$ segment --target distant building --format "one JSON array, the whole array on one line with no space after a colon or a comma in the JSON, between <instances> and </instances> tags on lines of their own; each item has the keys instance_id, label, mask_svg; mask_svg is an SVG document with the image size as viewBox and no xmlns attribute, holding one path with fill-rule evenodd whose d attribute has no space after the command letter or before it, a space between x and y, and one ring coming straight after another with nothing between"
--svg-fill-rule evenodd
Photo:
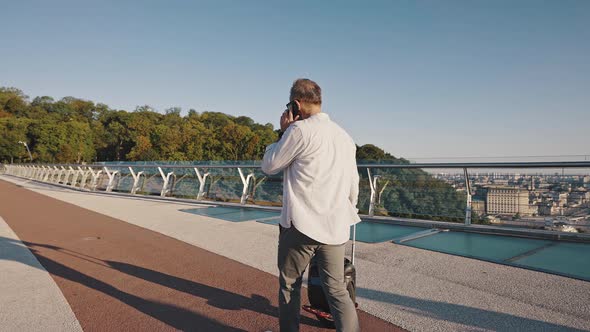
<instances>
[{"instance_id":1,"label":"distant building","mask_svg":"<svg viewBox=\"0 0 590 332\"><path fill-rule=\"evenodd\" d=\"M486 210L487 214L511 215L520 214L521 216L534 214L536 209L532 209L529 203L529 192L518 187L498 186L488 186L486 191Z\"/></svg>"},{"instance_id":2,"label":"distant building","mask_svg":"<svg viewBox=\"0 0 590 332\"><path fill-rule=\"evenodd\" d=\"M559 207L563 207L567 206L567 204L568 198L570 194L567 192L553 192L551 193L552 199Z\"/></svg>"},{"instance_id":3,"label":"distant building","mask_svg":"<svg viewBox=\"0 0 590 332\"><path fill-rule=\"evenodd\" d=\"M551 202L544 202L538 204L538 209L539 215L544 216L546 216L559 215L560 209L555 203Z\"/></svg>"},{"instance_id":4,"label":"distant building","mask_svg":"<svg viewBox=\"0 0 590 332\"><path fill-rule=\"evenodd\" d=\"M582 205L586 203L590 200L590 192L579 190L580 191L575 191L570 193L570 194L567 198L567 206L578 206Z\"/></svg>"},{"instance_id":5,"label":"distant building","mask_svg":"<svg viewBox=\"0 0 590 332\"><path fill-rule=\"evenodd\" d=\"M483 200L473 200L472 203L472 212L477 214L480 215L484 215L486 214L486 210L485 201Z\"/></svg>"},{"instance_id":6,"label":"distant building","mask_svg":"<svg viewBox=\"0 0 590 332\"><path fill-rule=\"evenodd\" d=\"M493 182L496 185L504 185L504 186L508 185L509 180L505 179L494 179Z\"/></svg>"}]
</instances>

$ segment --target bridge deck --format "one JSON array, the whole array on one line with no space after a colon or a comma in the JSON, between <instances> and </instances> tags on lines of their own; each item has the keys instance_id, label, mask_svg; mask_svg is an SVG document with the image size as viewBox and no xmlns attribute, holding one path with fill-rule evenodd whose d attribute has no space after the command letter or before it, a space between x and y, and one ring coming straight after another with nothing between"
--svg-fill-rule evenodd
<instances>
[{"instance_id":1,"label":"bridge deck","mask_svg":"<svg viewBox=\"0 0 590 332\"><path fill-rule=\"evenodd\" d=\"M175 239L77 206L32 192L4 182L0 182L0 214L55 281L84 330L108 331L123 330L161 330L254 331L277 330L277 281L275 276L246 265ZM361 311L360 316L363 326L375 331L400 330L389 323ZM302 320L305 330L320 330L317 320L305 315Z\"/></svg>"},{"instance_id":2,"label":"bridge deck","mask_svg":"<svg viewBox=\"0 0 590 332\"><path fill-rule=\"evenodd\" d=\"M198 205L125 198L78 192L3 176L0 182L0 215L53 278L84 330L107 330L141 329L158 330L181 329L265 331L277 330L276 275L276 227L254 222L229 222L204 216L193 215L180 211ZM359 244L357 249L358 291L362 327L368 331L397 330L396 325L412 330L590 330L590 283L558 276L386 243L376 244ZM312 316L303 316L303 330L320 330ZM0 266L4 266L8 259L0 254ZM18 319L3 315L0 321ZM16 242L1 238L2 245Z\"/></svg>"}]
</instances>

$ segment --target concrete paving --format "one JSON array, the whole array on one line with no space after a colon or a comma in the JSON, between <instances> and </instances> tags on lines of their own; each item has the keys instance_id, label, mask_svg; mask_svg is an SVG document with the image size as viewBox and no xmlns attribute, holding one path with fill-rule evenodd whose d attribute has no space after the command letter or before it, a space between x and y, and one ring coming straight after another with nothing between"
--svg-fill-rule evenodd
<instances>
[{"instance_id":1,"label":"concrete paving","mask_svg":"<svg viewBox=\"0 0 590 332\"><path fill-rule=\"evenodd\" d=\"M359 243L357 247L358 302L361 308L369 313L412 331L590 331L590 283L559 276L387 243L375 244ZM277 228L272 226L254 222L234 223L185 213L178 210L199 205L156 201L139 198L125 198L75 191L0 175L3 180L19 184L28 189L152 230L276 275Z\"/></svg>"},{"instance_id":2,"label":"concrete paving","mask_svg":"<svg viewBox=\"0 0 590 332\"><path fill-rule=\"evenodd\" d=\"M49 274L30 251L0 216L0 292L1 296L0 307L0 331L63 331L74 332L83 330L59 288Z\"/></svg>"}]
</instances>

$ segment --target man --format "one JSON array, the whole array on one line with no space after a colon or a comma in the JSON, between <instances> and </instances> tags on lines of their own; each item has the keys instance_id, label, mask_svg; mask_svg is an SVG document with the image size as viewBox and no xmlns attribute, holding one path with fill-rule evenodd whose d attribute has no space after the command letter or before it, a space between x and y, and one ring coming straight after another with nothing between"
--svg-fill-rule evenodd
<instances>
[{"instance_id":1,"label":"man","mask_svg":"<svg viewBox=\"0 0 590 332\"><path fill-rule=\"evenodd\" d=\"M275 174L284 169L283 190L283 205L280 224L278 259L280 289L279 293L280 331L298 331L300 316L300 291L303 272L313 255L317 256L320 278L338 331L360 331L355 306L349 296L344 280L344 259L345 245L349 238L350 226L360 221L356 209L359 179L355 157L356 147L351 137L325 114L321 112L321 89L316 83L308 79L299 79L294 82L290 92L290 103L280 119L282 136L279 141L267 147L262 164L262 170L268 174ZM293 117L292 110L299 110L299 114Z\"/></svg>"}]
</instances>

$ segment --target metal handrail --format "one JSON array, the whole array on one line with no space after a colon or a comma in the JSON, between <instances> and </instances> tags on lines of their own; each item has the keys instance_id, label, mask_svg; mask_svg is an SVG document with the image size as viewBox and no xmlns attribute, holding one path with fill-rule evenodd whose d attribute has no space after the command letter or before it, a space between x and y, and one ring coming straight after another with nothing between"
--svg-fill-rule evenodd
<instances>
[{"instance_id":1,"label":"metal handrail","mask_svg":"<svg viewBox=\"0 0 590 332\"><path fill-rule=\"evenodd\" d=\"M590 167L590 161L580 161L578 162L498 162L476 163L436 163L402 164L359 164L358 167L381 168L427 168L431 169L446 168L476 168L474 169L483 168L583 168Z\"/></svg>"},{"instance_id":2,"label":"metal handrail","mask_svg":"<svg viewBox=\"0 0 590 332\"><path fill-rule=\"evenodd\" d=\"M545 168L590 168L590 161L570 161L566 162L493 162L471 163L419 163L393 164L363 163L356 166L359 168L426 168L430 169L473 168ZM196 164L188 164L184 165L172 164L134 164L130 163L116 164L88 164L84 165L76 164L43 164L24 163L12 165L31 166L55 166L59 167L64 166L103 167L126 167L155 168L159 167L166 168L192 168L196 167L201 168L261 168L261 164L244 164L222 165Z\"/></svg>"}]
</instances>

